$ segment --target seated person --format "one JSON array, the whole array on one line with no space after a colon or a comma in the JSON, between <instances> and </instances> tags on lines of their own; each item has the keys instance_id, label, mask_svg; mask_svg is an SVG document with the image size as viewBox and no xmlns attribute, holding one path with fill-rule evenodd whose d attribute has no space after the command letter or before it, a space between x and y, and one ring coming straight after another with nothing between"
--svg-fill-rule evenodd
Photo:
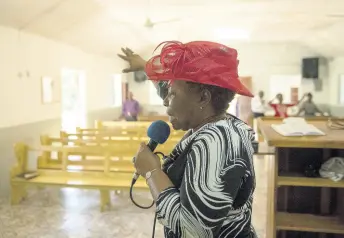
<instances>
[{"instance_id":1,"label":"seated person","mask_svg":"<svg viewBox=\"0 0 344 238\"><path fill-rule=\"evenodd\" d=\"M316 113L321 113L319 114L323 115L325 114L321 111L319 109L315 104L313 101L313 97L311 93L306 94L306 98L307 97L306 101L302 103L297 114L298 117L302 112L305 117L312 117L316 116Z\"/></svg>"},{"instance_id":2,"label":"seated person","mask_svg":"<svg viewBox=\"0 0 344 238\"><path fill-rule=\"evenodd\" d=\"M120 119L125 118L126 121L136 121L138 120L137 117L139 113L140 109L140 106L138 101L134 99L132 91L131 93L130 91L129 96L124 102L122 108L122 113L120 117Z\"/></svg>"}]
</instances>

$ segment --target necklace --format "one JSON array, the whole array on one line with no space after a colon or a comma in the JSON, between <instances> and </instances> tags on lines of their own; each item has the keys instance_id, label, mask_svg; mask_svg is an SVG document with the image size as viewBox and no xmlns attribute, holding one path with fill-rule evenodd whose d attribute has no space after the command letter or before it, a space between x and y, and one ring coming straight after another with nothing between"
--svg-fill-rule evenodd
<instances>
[{"instance_id":1,"label":"necklace","mask_svg":"<svg viewBox=\"0 0 344 238\"><path fill-rule=\"evenodd\" d=\"M198 130L203 126L208 123L213 122L219 121L225 119L229 118L227 114L220 114L222 115L217 115L211 116L205 119L196 127L191 130L191 133L193 133Z\"/></svg>"}]
</instances>

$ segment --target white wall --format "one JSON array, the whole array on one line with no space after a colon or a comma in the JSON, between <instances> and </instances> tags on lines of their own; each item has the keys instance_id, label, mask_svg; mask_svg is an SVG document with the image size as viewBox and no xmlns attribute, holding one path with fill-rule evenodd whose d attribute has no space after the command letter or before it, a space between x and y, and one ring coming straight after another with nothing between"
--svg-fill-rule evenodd
<instances>
[{"instance_id":1,"label":"white wall","mask_svg":"<svg viewBox=\"0 0 344 238\"><path fill-rule=\"evenodd\" d=\"M330 103L334 105L339 103L339 79L341 74L344 74L344 57L337 57L339 58L335 58L330 62L329 66L330 70L329 79L330 77L330 86L329 84L330 90L329 88L330 93L328 98Z\"/></svg>"},{"instance_id":2,"label":"white wall","mask_svg":"<svg viewBox=\"0 0 344 238\"><path fill-rule=\"evenodd\" d=\"M87 54L73 47L59 43L37 36L24 33L20 33L16 30L0 26L0 110L1 114L0 121L0 127L6 127L61 117L60 103L56 103L47 105L42 105L41 100L41 85L40 81L42 76L49 76L56 79L60 79L61 69L65 67L74 69L85 70L87 79L87 110L90 111L110 107L111 101L111 74L120 72L123 64L120 60L103 58L93 55ZM29 71L29 77L18 77L19 72L24 74Z\"/></svg>"},{"instance_id":3,"label":"white wall","mask_svg":"<svg viewBox=\"0 0 344 238\"><path fill-rule=\"evenodd\" d=\"M84 53L76 48L34 35L19 32L13 29L0 27L0 110L2 115L0 119L0 127L5 127L61 117L60 103L41 105L41 88L40 81L42 76L49 76L55 78L60 78L61 68L65 67L76 69L85 70L87 79L87 110L91 111L111 107L111 82L110 75L121 71L125 63L116 57L112 58L106 58ZM269 93L269 81L271 75L293 75L300 74L302 57L318 56L309 49L293 43L281 44L246 43L244 44L230 44L230 46L238 49L240 62L239 67L239 75L244 76L252 76L253 80L254 91L263 90L267 93L266 97L273 97ZM330 72L329 77L323 80L323 91L314 93L316 102L336 104L338 99L338 74L343 73L344 58L337 58L330 62ZM130 89L145 108L144 112L153 111L164 113L165 109L160 106L149 106L149 82L137 84L133 81L132 76L128 75ZM303 81L303 92L313 91L313 84L309 81ZM18 77L18 73L24 73L27 71L31 73L29 77ZM147 52L153 51L148 48ZM147 58L151 55L145 54Z\"/></svg>"}]
</instances>

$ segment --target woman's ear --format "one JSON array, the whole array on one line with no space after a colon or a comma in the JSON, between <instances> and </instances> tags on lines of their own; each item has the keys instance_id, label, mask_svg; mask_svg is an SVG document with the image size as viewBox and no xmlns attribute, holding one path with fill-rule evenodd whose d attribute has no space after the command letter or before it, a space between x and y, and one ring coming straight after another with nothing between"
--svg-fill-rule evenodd
<instances>
[{"instance_id":1,"label":"woman's ear","mask_svg":"<svg viewBox=\"0 0 344 238\"><path fill-rule=\"evenodd\" d=\"M206 90L202 90L201 93L200 104L201 104L200 106L204 108L210 104L211 100L211 94L209 90L205 89Z\"/></svg>"}]
</instances>

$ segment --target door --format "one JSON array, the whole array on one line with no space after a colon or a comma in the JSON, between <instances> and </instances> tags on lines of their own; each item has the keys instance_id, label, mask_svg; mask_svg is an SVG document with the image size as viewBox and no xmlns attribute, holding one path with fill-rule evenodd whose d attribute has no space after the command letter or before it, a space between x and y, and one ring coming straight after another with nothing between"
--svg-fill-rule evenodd
<instances>
[{"instance_id":1,"label":"door","mask_svg":"<svg viewBox=\"0 0 344 238\"><path fill-rule=\"evenodd\" d=\"M61 129L70 132L74 132L76 129L76 127L85 127L87 119L86 116L86 88L85 75L84 71L68 69L62 69L61 86L61 107L62 105L61 114Z\"/></svg>"}]
</instances>

